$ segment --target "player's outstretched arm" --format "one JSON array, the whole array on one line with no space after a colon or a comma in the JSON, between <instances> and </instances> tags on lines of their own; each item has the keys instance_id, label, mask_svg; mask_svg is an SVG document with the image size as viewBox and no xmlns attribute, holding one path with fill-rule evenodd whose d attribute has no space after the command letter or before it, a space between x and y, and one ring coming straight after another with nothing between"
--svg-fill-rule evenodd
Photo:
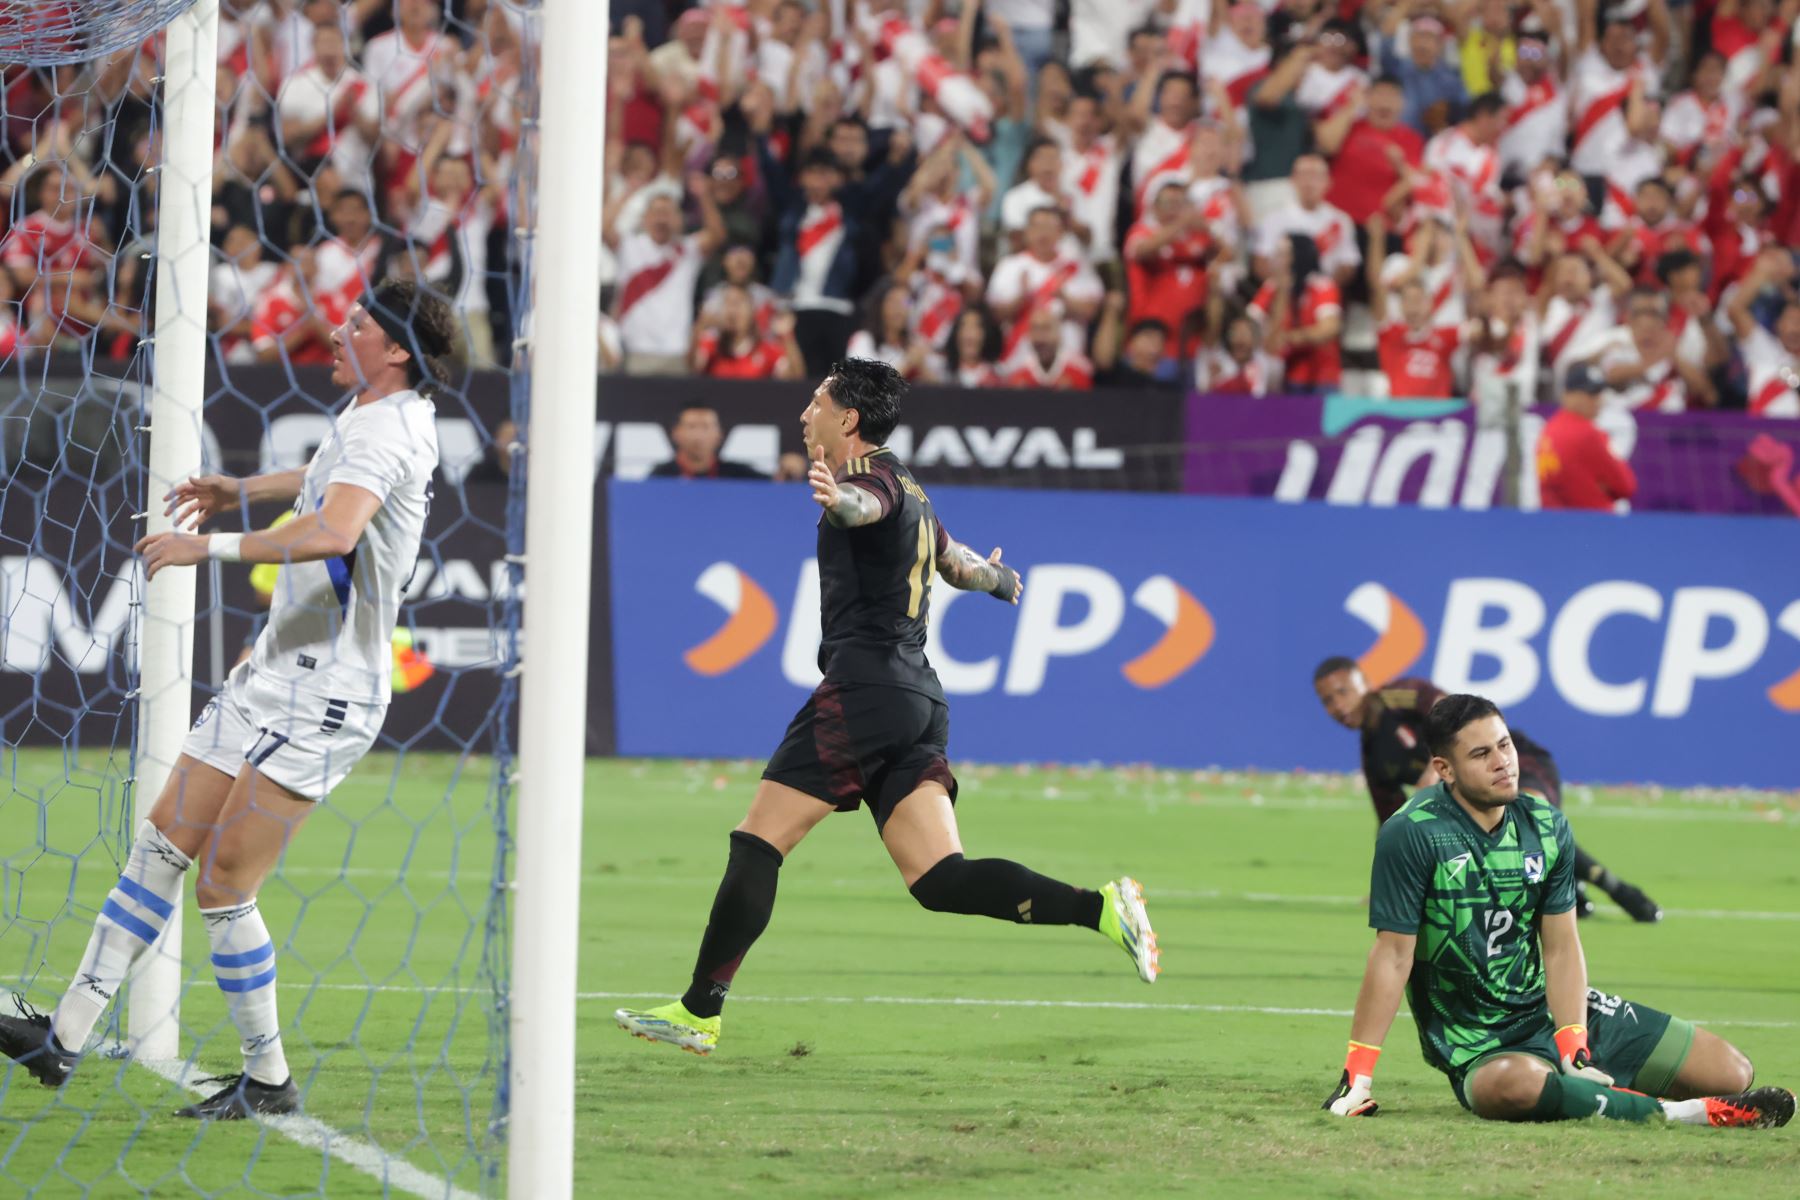
<instances>
[{"instance_id":1,"label":"player's outstretched arm","mask_svg":"<svg viewBox=\"0 0 1800 1200\"><path fill-rule=\"evenodd\" d=\"M885 515L880 501L867 489L858 485L840 486L826 461L823 447L815 447L808 477L814 500L825 510L826 519L840 529L875 523Z\"/></svg>"},{"instance_id":2,"label":"player's outstretched arm","mask_svg":"<svg viewBox=\"0 0 1800 1200\"><path fill-rule=\"evenodd\" d=\"M175 528L196 529L215 516L257 503L275 501L288 502L298 495L303 485L304 472L301 468L264 474L241 479L221 474L194 476L179 483L165 495L166 514L172 514Z\"/></svg>"},{"instance_id":3,"label":"player's outstretched arm","mask_svg":"<svg viewBox=\"0 0 1800 1200\"><path fill-rule=\"evenodd\" d=\"M222 533L200 535L178 532L159 533L142 538L134 548L144 561L147 580L166 566L194 565L211 558L234 562L277 563L317 561L347 554L356 547L369 521L381 507L382 499L369 490L353 484L329 484L319 509L271 529L244 534Z\"/></svg>"},{"instance_id":4,"label":"player's outstretched arm","mask_svg":"<svg viewBox=\"0 0 1800 1200\"><path fill-rule=\"evenodd\" d=\"M1364 978L1357 998L1345 1066L1338 1086L1322 1107L1340 1116L1374 1116L1379 1108L1372 1096L1372 1076L1382 1043L1393 1025L1413 963L1417 935L1380 930L1368 956Z\"/></svg>"},{"instance_id":5,"label":"player's outstretched arm","mask_svg":"<svg viewBox=\"0 0 1800 1200\"><path fill-rule=\"evenodd\" d=\"M1017 605L1023 591L1023 581L1019 573L1001 561L1002 550L996 547L985 561L974 549L946 537L936 562L938 572L947 583L960 590L984 592Z\"/></svg>"}]
</instances>

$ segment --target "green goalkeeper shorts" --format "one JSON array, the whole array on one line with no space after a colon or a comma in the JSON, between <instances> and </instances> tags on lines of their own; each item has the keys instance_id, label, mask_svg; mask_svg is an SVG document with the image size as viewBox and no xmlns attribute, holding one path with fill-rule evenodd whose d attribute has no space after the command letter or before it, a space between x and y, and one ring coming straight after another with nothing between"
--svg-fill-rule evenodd
<instances>
[{"instance_id":1,"label":"green goalkeeper shorts","mask_svg":"<svg viewBox=\"0 0 1800 1200\"><path fill-rule=\"evenodd\" d=\"M1668 1092L1694 1041L1694 1027L1689 1021L1589 988L1587 998L1587 1026L1594 1065L1614 1078L1617 1086L1659 1097ZM1503 1054L1528 1054L1561 1068L1552 1024L1547 1019L1538 1031L1513 1043L1493 1050L1448 1073L1458 1099L1466 1109L1472 1107L1465 1092L1465 1083L1482 1064Z\"/></svg>"}]
</instances>

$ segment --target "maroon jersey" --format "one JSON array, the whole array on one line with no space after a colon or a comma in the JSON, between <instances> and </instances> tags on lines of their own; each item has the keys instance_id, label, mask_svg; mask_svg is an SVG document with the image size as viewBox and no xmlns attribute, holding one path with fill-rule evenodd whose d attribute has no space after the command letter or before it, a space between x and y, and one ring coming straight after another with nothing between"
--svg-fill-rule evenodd
<instances>
[{"instance_id":1,"label":"maroon jersey","mask_svg":"<svg viewBox=\"0 0 1800 1200\"><path fill-rule=\"evenodd\" d=\"M903 687L943 701L941 685L925 654L930 594L937 556L949 541L926 493L891 452L884 448L846 462L835 475L840 485L861 487L875 497L883 511L879 521L856 527L839 529L822 514L818 526L817 557L821 589L822 639L818 662L826 682Z\"/></svg>"},{"instance_id":2,"label":"maroon jersey","mask_svg":"<svg viewBox=\"0 0 1800 1200\"><path fill-rule=\"evenodd\" d=\"M1426 679L1402 677L1368 693L1361 737L1362 769L1379 821L1384 822L1404 804L1433 757L1424 738L1425 716L1445 693ZM1549 754L1516 729L1509 730L1521 761L1521 777L1525 775L1528 762L1535 759L1549 760Z\"/></svg>"}]
</instances>

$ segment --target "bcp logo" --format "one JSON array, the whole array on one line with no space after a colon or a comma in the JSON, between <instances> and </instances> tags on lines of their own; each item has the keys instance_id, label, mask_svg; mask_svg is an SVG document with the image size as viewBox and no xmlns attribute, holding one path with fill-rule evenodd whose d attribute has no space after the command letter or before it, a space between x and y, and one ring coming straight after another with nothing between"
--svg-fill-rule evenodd
<instances>
[{"instance_id":1,"label":"bcp logo","mask_svg":"<svg viewBox=\"0 0 1800 1200\"><path fill-rule=\"evenodd\" d=\"M947 693L970 695L999 689L1006 695L1029 696L1042 690L1055 660L1098 654L1121 641L1131 606L1154 618L1163 629L1155 641L1124 660L1117 669L1130 684L1148 691L1166 686L1190 671L1212 647L1216 632L1212 615L1193 594L1170 576L1156 573L1138 582L1127 597L1125 586L1110 572L1084 564L1041 564L1026 571L1024 596L1005 646L986 638L983 657L960 657L949 650L941 633L952 609L968 595L938 581L933 585L927 653ZM722 675L745 663L771 640L780 622L774 603L761 585L735 564L718 561L701 573L694 588L726 612L726 620L712 635L688 649L682 657L690 669L706 677ZM811 688L820 680L816 659L820 639L819 590L816 561L801 563L782 646L781 670L791 684Z\"/></svg>"},{"instance_id":2,"label":"bcp logo","mask_svg":"<svg viewBox=\"0 0 1800 1200\"><path fill-rule=\"evenodd\" d=\"M1800 642L1800 599L1787 604L1774 617L1758 598L1737 589L1707 586L1676 587L1668 594L1631 579L1599 581L1579 589L1552 613L1541 594L1527 583L1505 578L1460 578L1449 581L1439 619L1430 678L1445 690L1479 692L1503 706L1520 703L1538 690L1547 672L1551 686L1570 707L1597 716L1625 717L1648 710L1652 716L1674 718L1688 714L1698 686L1750 673L1772 654L1784 663L1800 656L1793 646L1771 648L1772 627ZM1427 643L1425 624L1405 602L1378 582L1364 582L1350 593L1343 608L1372 629L1377 639L1358 660L1370 682L1379 684L1409 671L1421 660ZM1767 699L1781 712L1800 712L1800 669L1767 686ZM1596 665L1597 643L1613 643L1605 672Z\"/></svg>"}]
</instances>

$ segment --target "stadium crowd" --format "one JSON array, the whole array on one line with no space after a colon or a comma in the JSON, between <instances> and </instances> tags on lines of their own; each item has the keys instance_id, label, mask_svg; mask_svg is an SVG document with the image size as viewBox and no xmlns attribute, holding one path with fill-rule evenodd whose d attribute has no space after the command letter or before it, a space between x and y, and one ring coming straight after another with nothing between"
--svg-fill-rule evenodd
<instances>
[{"instance_id":1,"label":"stadium crowd","mask_svg":"<svg viewBox=\"0 0 1800 1200\"><path fill-rule=\"evenodd\" d=\"M1068 0L824 0L760 0L678 9L679 0L616 0L606 96L602 369L736 378L805 377L846 353L887 359L911 379L977 387L1182 386L1254 394L1344 389L1373 395L1553 399L1571 365L1596 366L1610 406L1671 411L1722 406L1800 418L1800 313L1793 248L1800 238L1800 0L1340 0ZM412 272L455 297L478 362L506 363L513 334L506 301L519 203L510 190L535 22L505 0L223 0L211 316L221 354L234 361L321 361L328 330L371 277ZM94 339L110 355L129 351L143 268L130 243L148 237L154 48L83 68L6 75L9 229L0 249L10 340Z\"/></svg>"}]
</instances>

